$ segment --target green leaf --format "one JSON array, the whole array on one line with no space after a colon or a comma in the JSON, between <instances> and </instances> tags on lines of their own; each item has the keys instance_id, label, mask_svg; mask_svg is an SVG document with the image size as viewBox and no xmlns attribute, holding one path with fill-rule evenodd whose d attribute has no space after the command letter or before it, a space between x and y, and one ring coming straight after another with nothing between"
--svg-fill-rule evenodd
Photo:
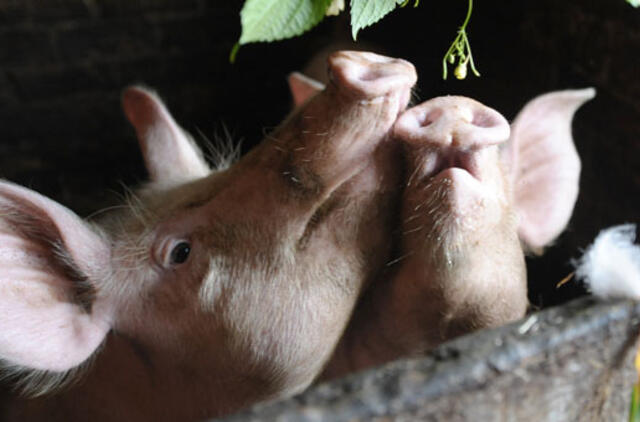
<instances>
[{"instance_id":1,"label":"green leaf","mask_svg":"<svg viewBox=\"0 0 640 422\"><path fill-rule=\"evenodd\" d=\"M350 6L351 8L351 18L352 36L354 40L356 40L358 31L377 22L397 7L397 5L405 3L405 0L351 0Z\"/></svg>"},{"instance_id":2,"label":"green leaf","mask_svg":"<svg viewBox=\"0 0 640 422\"><path fill-rule=\"evenodd\" d=\"M241 14L242 33L239 41L239 45L255 42L269 42L293 37L302 34L320 22L324 18L326 10L333 0L247 0L244 5Z\"/></svg>"},{"instance_id":3,"label":"green leaf","mask_svg":"<svg viewBox=\"0 0 640 422\"><path fill-rule=\"evenodd\" d=\"M640 0L626 0L631 6L636 7L640 7Z\"/></svg>"}]
</instances>

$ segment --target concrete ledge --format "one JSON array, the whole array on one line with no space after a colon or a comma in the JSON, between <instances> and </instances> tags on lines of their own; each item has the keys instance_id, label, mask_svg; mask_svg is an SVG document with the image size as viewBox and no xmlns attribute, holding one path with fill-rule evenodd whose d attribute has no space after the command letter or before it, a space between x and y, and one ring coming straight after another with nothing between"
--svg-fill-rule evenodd
<instances>
[{"instance_id":1,"label":"concrete ledge","mask_svg":"<svg viewBox=\"0 0 640 422\"><path fill-rule=\"evenodd\" d=\"M289 400L261 405L223 420L228 421L381 421L398 420L449 421L621 421L627 419L632 387L637 377L634 367L637 335L640 323L640 304L627 301L602 302L591 298L582 298L565 305L533 314L517 323L463 337L443 345L423 358L395 362L383 367L317 386Z\"/></svg>"}]
</instances>

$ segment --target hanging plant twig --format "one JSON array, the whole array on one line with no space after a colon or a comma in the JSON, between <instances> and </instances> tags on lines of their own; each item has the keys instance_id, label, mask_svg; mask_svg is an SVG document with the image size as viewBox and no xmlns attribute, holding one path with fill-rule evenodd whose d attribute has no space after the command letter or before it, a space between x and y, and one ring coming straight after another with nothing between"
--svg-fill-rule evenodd
<instances>
[{"instance_id":1,"label":"hanging plant twig","mask_svg":"<svg viewBox=\"0 0 640 422\"><path fill-rule=\"evenodd\" d=\"M469 22L471 16L473 5L473 0L469 0L468 5L468 9L466 17L462 25L458 31L457 35L453 42L447 51L443 59L443 79L447 79L448 66L449 64L453 65L457 59L458 63L454 70L454 74L457 79L465 79L467 75L467 66L469 65L474 75L479 77L480 73L476 70L471 51L470 46L466 32L466 28Z\"/></svg>"}]
</instances>

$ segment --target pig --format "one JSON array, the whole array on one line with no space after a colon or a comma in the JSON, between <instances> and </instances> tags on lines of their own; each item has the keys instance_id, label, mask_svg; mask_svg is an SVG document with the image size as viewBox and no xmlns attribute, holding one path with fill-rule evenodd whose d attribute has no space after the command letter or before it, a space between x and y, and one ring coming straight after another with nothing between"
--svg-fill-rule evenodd
<instances>
[{"instance_id":1,"label":"pig","mask_svg":"<svg viewBox=\"0 0 640 422\"><path fill-rule=\"evenodd\" d=\"M401 205L399 247L382 278L373 283L363 295L344 335L323 375L327 379L402 357L418 355L455 336L517 320L525 315L528 305L525 254L540 254L567 226L577 198L581 165L571 134L572 117L580 106L596 94L593 88L547 93L529 102L510 125L500 113L470 98L451 96L434 98L403 112L394 125L393 138L403 146L406 169Z\"/></svg>"},{"instance_id":2,"label":"pig","mask_svg":"<svg viewBox=\"0 0 640 422\"><path fill-rule=\"evenodd\" d=\"M406 108L417 75L411 63L370 53L340 52L329 56L330 85L301 105L257 147L229 168L210 169L199 149L153 92L141 87L129 87L122 95L123 110L136 132L151 181L130 195L126 204L98 221L85 221L64 206L29 189L4 181L0 183L0 355L5 369L25 394L38 397L13 401L4 419L25 421L120 420L187 421L220 416L259 401L290 395L307 387L325 367L343 333L362 290L378 276L391 253L389 239L399 202L398 148L389 135L398 115Z\"/></svg>"}]
</instances>

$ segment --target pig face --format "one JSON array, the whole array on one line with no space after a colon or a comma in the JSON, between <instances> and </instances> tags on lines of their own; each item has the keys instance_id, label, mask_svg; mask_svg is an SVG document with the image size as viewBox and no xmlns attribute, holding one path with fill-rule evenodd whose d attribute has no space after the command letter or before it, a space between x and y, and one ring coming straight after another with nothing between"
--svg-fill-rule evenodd
<instances>
[{"instance_id":1,"label":"pig face","mask_svg":"<svg viewBox=\"0 0 640 422\"><path fill-rule=\"evenodd\" d=\"M398 275L400 285L411 275L421 281L424 302L430 310L423 317L432 322L428 337L444 339L476 328L494 325L521 317L526 307L526 272L518 232L518 215L513 203L513 187L500 149L508 140L510 133L509 123L499 113L468 97L437 97L405 112L395 125L394 134L405 146L409 171L403 209L403 249L408 255ZM578 158L575 153L566 158L573 163ZM488 289L496 291L489 295L483 293Z\"/></svg>"},{"instance_id":2,"label":"pig face","mask_svg":"<svg viewBox=\"0 0 640 422\"><path fill-rule=\"evenodd\" d=\"M471 99L462 97L442 97L433 99L406 111L395 124L394 136L404 144L410 176L404 193L402 222L404 235L402 248L406 256L395 281L400 302L405 301L404 309L414 309L419 303L408 298L409 284L413 284L413 296L422 296L421 305L425 310L417 321L422 324L425 344L433 344L473 329L501 324L523 317L527 304L524 251L539 252L561 232L568 222L577 196L580 162L571 138L571 118L578 107L594 95L592 89L547 94L530 102L516 119L511 127L499 113Z\"/></svg>"},{"instance_id":3,"label":"pig face","mask_svg":"<svg viewBox=\"0 0 640 422\"><path fill-rule=\"evenodd\" d=\"M259 146L230 168L211 171L193 142L181 130L155 95L142 88L129 88L123 95L124 112L135 127L151 180L145 188L131 194L127 206L96 224L83 221L63 206L22 187L5 182L0 183L0 358L20 368L62 373L85 362L103 342L105 348L96 356L95 371L105 375L98 381L88 374L86 384L99 397L131 373L128 388L135 383L138 396L146 391L161 408L162 418L190 416L185 409L197 409L198 415L217 415L254 401L298 390L307 385L324 365L343 330L362 286L370 280L386 257L385 240L388 236L393 176L377 152L389 142L388 134L397 116L405 107L417 75L409 63L368 53L340 52L329 57L330 85L299 108ZM143 407L144 400L120 398L119 407L129 399L131 406Z\"/></svg>"},{"instance_id":4,"label":"pig face","mask_svg":"<svg viewBox=\"0 0 640 422\"><path fill-rule=\"evenodd\" d=\"M580 162L571 138L571 119L577 108L594 95L593 89L550 93L534 99L519 114L511 126L499 113L469 98L451 96L432 99L405 111L398 119L393 130L394 139L403 145L407 168L400 223L402 236L398 256L389 264L394 270L384 279L374 282L358 304L349 327L325 373L328 378L403 356L423 352L450 338L476 329L502 324L522 317L528 307L524 253L538 253L562 231L568 222L577 196Z\"/></svg>"}]
</instances>

